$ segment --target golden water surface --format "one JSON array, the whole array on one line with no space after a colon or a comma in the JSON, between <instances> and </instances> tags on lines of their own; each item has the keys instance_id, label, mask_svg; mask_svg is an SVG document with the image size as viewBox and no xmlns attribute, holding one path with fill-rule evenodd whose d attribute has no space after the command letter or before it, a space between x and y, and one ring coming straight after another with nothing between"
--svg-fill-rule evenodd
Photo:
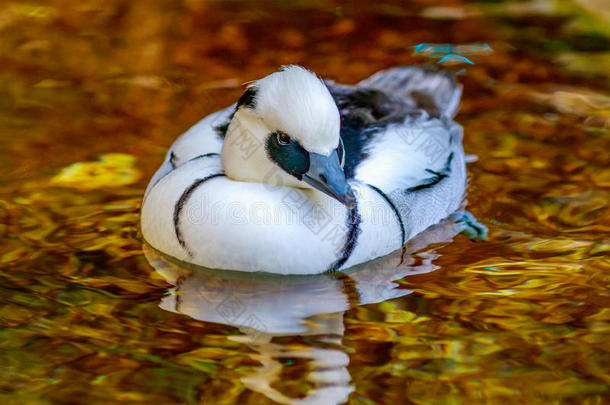
<instances>
[{"instance_id":1,"label":"golden water surface","mask_svg":"<svg viewBox=\"0 0 610 405\"><path fill-rule=\"evenodd\" d=\"M8 0L0 3L0 404L263 404L267 403L436 404L516 403L523 404L610 404L610 6L600 0L488 1L468 4L461 0L344 2L330 0L243 2L91 0ZM138 232L139 204L147 183L173 139L204 116L235 101L244 84L289 63L300 63L328 78L351 84L382 68L408 63L431 63L456 71L465 91L457 120L465 126L465 150L479 159L469 165L468 207L490 230L490 242L474 242L437 231L407 249L346 275L294 278L254 277L180 267L142 245ZM454 56L417 49L422 44L453 44Z\"/></svg>"}]
</instances>

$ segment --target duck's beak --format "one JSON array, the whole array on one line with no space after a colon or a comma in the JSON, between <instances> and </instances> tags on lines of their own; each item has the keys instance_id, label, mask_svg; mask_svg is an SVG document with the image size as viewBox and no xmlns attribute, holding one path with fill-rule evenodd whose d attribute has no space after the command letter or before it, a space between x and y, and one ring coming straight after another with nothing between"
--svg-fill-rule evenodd
<instances>
[{"instance_id":1,"label":"duck's beak","mask_svg":"<svg viewBox=\"0 0 610 405\"><path fill-rule=\"evenodd\" d=\"M328 156L309 152L310 165L309 170L304 174L302 179L310 185L337 200L350 209L355 208L356 199L346 179L343 169L341 168L339 160L336 149Z\"/></svg>"}]
</instances>

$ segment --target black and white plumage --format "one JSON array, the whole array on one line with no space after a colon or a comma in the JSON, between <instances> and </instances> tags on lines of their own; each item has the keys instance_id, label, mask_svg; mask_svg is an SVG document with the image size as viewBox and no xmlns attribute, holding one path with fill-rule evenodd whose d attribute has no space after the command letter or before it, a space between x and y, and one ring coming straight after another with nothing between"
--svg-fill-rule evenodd
<instances>
[{"instance_id":1,"label":"black and white plumage","mask_svg":"<svg viewBox=\"0 0 610 405\"><path fill-rule=\"evenodd\" d=\"M314 274L342 269L385 255L399 248L408 240L458 210L463 203L467 181L462 143L462 127L452 120L459 104L461 88L449 73L417 67L399 67L379 72L354 86L347 86L320 80L312 73L298 66L289 66L251 84L236 104L206 117L175 141L162 165L150 182L143 201L141 225L144 238L155 248L178 259L212 268L292 274Z\"/></svg>"}]
</instances>

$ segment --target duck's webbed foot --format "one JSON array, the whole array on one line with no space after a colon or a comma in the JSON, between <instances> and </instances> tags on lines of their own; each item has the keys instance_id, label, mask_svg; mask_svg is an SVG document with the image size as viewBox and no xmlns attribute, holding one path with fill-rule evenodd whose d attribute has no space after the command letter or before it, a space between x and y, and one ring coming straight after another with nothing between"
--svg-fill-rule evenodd
<instances>
[{"instance_id":1,"label":"duck's webbed foot","mask_svg":"<svg viewBox=\"0 0 610 405\"><path fill-rule=\"evenodd\" d=\"M488 240L488 230L486 226L477 221L477 220L469 211L463 210L458 210L449 217L455 221L456 231L472 240L480 239L484 241Z\"/></svg>"}]
</instances>

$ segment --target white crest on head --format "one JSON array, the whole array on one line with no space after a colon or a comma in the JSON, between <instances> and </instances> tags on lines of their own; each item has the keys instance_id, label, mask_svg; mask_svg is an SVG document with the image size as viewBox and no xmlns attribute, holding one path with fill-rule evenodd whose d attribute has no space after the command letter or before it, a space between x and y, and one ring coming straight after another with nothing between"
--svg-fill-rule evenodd
<instances>
[{"instance_id":1,"label":"white crest on head","mask_svg":"<svg viewBox=\"0 0 610 405\"><path fill-rule=\"evenodd\" d=\"M251 85L257 89L255 113L271 131L283 131L302 145L307 151L327 155L333 151L339 143L340 117L338 109L326 85L313 73L300 66L290 65L255 82Z\"/></svg>"}]
</instances>

